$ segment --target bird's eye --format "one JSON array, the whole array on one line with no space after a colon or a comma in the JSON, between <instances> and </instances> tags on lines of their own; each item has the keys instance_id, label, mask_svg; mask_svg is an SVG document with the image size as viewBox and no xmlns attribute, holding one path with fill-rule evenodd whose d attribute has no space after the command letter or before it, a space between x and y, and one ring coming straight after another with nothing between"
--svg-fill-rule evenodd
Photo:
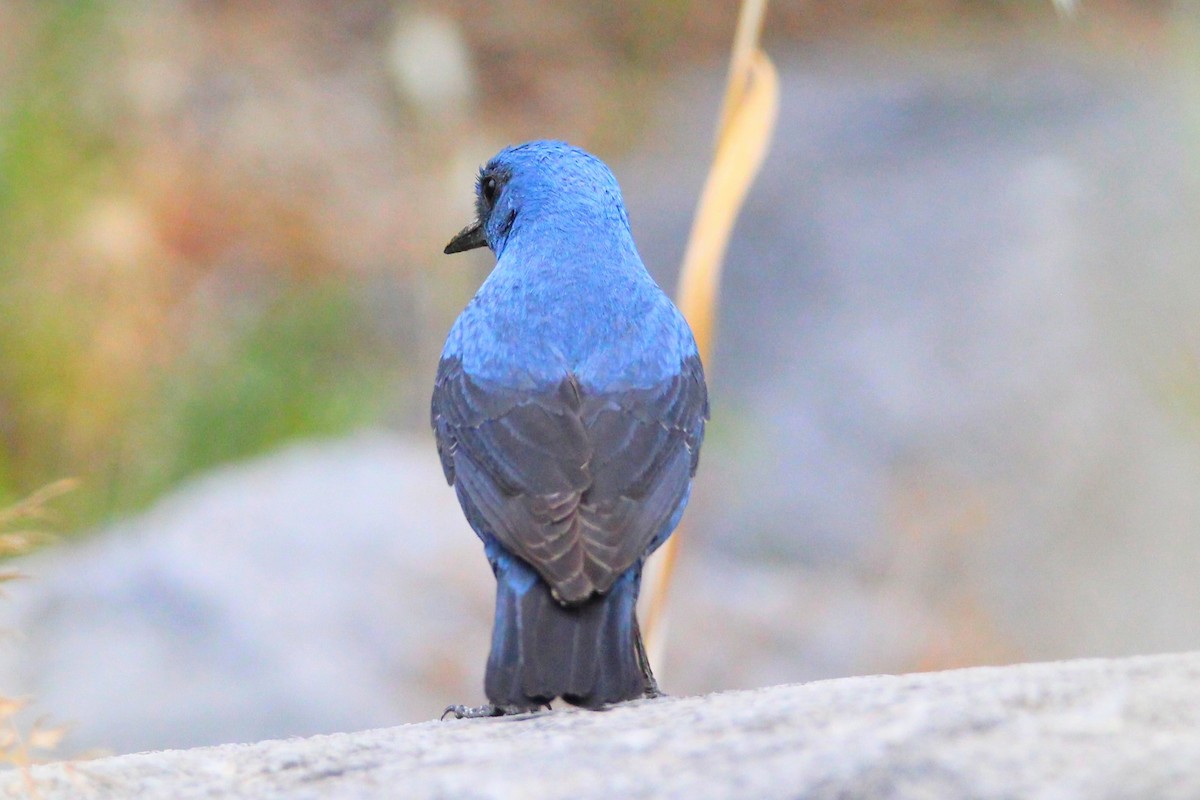
<instances>
[{"instance_id":1,"label":"bird's eye","mask_svg":"<svg viewBox=\"0 0 1200 800\"><path fill-rule=\"evenodd\" d=\"M488 176L483 180L481 188L483 198L488 205L492 205L495 200L498 188L497 183L494 177Z\"/></svg>"}]
</instances>

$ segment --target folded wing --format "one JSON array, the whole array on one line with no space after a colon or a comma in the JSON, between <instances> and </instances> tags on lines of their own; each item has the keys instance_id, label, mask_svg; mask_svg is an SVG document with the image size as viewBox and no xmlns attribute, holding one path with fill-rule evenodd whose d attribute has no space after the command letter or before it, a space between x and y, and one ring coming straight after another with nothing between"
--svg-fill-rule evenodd
<instances>
[{"instance_id":1,"label":"folded wing","mask_svg":"<svg viewBox=\"0 0 1200 800\"><path fill-rule=\"evenodd\" d=\"M599 390L584 386L569 374L556 386L516 389L479 381L464 372L460 360L451 356L440 363L432 403L432 421L446 478L456 486L469 518L483 536L490 535L536 569L562 603L574 604L608 590L616 579L634 564L665 529L685 496L696 466L708 408L702 368L697 357L686 358L677 374L652 387Z\"/></svg>"}]
</instances>

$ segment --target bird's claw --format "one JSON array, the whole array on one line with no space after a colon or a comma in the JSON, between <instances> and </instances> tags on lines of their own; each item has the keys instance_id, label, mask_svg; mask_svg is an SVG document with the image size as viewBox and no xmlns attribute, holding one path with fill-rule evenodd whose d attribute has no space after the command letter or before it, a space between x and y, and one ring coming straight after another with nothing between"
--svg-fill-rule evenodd
<instances>
[{"instance_id":1,"label":"bird's claw","mask_svg":"<svg viewBox=\"0 0 1200 800\"><path fill-rule=\"evenodd\" d=\"M542 706L530 708L520 706L487 704L479 706L471 706L456 704L448 705L439 719L443 720L451 713L455 719L470 719L516 715L538 711ZM544 708L549 709L548 703Z\"/></svg>"},{"instance_id":2,"label":"bird's claw","mask_svg":"<svg viewBox=\"0 0 1200 800\"><path fill-rule=\"evenodd\" d=\"M440 718L443 721L447 716L453 714L455 719L469 719L496 716L503 714L503 712L499 707L489 704L478 706L470 706L459 704L452 704L447 706Z\"/></svg>"}]
</instances>

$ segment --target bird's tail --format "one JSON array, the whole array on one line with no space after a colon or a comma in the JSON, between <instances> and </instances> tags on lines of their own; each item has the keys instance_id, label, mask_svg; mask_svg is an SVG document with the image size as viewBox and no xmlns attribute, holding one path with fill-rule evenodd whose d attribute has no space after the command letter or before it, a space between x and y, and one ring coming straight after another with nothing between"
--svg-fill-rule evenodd
<instances>
[{"instance_id":1,"label":"bird's tail","mask_svg":"<svg viewBox=\"0 0 1200 800\"><path fill-rule=\"evenodd\" d=\"M548 587L528 565L512 557L496 560L497 594L492 646L486 672L485 689L489 701L497 706L533 708L560 697L572 704L591 708L644 696L651 688L652 679L647 665L643 671L644 658L635 611L641 568L634 568L617 580L609 591L576 607L564 607L554 600Z\"/></svg>"}]
</instances>

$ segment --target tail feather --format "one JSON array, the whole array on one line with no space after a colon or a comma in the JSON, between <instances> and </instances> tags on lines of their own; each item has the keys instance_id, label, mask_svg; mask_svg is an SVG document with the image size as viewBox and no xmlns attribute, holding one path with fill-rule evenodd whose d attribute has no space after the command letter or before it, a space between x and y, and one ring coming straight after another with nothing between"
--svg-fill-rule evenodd
<instances>
[{"instance_id":1,"label":"tail feather","mask_svg":"<svg viewBox=\"0 0 1200 800\"><path fill-rule=\"evenodd\" d=\"M620 577L607 593L575 607L564 607L554 600L548 587L529 566L514 558L502 558L495 562L497 582L496 613L491 652L487 666L485 690L490 702L498 706L535 707L560 696L569 703L590 708L643 696L650 688L638 657L639 635L635 610L641 569L636 567Z\"/></svg>"}]
</instances>

